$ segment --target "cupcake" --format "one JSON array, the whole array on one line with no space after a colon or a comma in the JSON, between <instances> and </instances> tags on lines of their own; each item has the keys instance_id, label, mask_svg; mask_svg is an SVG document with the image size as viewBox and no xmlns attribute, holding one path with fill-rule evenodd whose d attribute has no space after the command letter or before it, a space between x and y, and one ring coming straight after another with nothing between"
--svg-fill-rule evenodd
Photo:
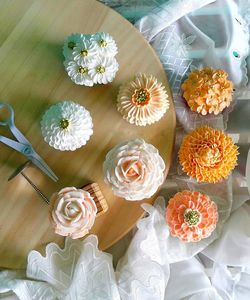
<instances>
[{"instance_id":1,"label":"cupcake","mask_svg":"<svg viewBox=\"0 0 250 300\"><path fill-rule=\"evenodd\" d=\"M66 37L64 41L63 50L63 54L66 60L72 56L73 51L76 46L76 45L83 37L84 36L80 33L72 33L72 34Z\"/></svg>"},{"instance_id":2,"label":"cupcake","mask_svg":"<svg viewBox=\"0 0 250 300\"><path fill-rule=\"evenodd\" d=\"M166 211L166 220L169 227L170 232L172 236L177 237L181 240L185 242L197 242L205 238L209 237L214 230L215 230L218 219L217 205L206 195L202 194L198 192L187 191L183 191L176 194L169 200L168 205Z\"/></svg>"},{"instance_id":3,"label":"cupcake","mask_svg":"<svg viewBox=\"0 0 250 300\"><path fill-rule=\"evenodd\" d=\"M90 138L93 133L93 126L92 119L89 112L82 106L72 101L64 101L56 104L50 107L45 113L42 118L41 123L41 130L45 141L52 147L59 150L64 151L73 151L85 145Z\"/></svg>"},{"instance_id":4,"label":"cupcake","mask_svg":"<svg viewBox=\"0 0 250 300\"><path fill-rule=\"evenodd\" d=\"M194 178L199 182L204 182L215 183L228 177L228 176L237 164L237 157L238 153L236 144L234 146L233 140L221 130L217 130L207 126L205 126L194 130L185 137L180 147L179 154L179 160L183 170L185 172L190 176Z\"/></svg>"},{"instance_id":5,"label":"cupcake","mask_svg":"<svg viewBox=\"0 0 250 300\"><path fill-rule=\"evenodd\" d=\"M95 203L93 199L89 193L81 189L78 189L74 187L67 187L54 194L53 194L50 200L51 209L50 214L50 218L52 225L55 229L56 233L63 236L68 236L74 239L80 238L88 234L93 225L95 221L97 210Z\"/></svg>"},{"instance_id":6,"label":"cupcake","mask_svg":"<svg viewBox=\"0 0 250 300\"><path fill-rule=\"evenodd\" d=\"M138 74L133 81L131 81L121 86L119 92L117 100L117 106L118 110L121 114L125 120L132 124L140 126L144 126L152 124L160 120L169 108L169 104L168 97L167 93L163 85L157 81L155 77L151 75L147 76L146 74Z\"/></svg>"},{"instance_id":7,"label":"cupcake","mask_svg":"<svg viewBox=\"0 0 250 300\"><path fill-rule=\"evenodd\" d=\"M228 75L225 71L209 68L205 68L201 70L194 70L182 84L183 96L191 110L199 113L203 115L210 114L212 113L216 115L223 111L227 107L229 106L232 100L233 86L232 82L227 79Z\"/></svg>"},{"instance_id":8,"label":"cupcake","mask_svg":"<svg viewBox=\"0 0 250 300\"><path fill-rule=\"evenodd\" d=\"M100 32L91 35L77 34L73 34L66 38L64 43L63 52L65 58L64 65L70 79L76 84L91 87L95 84L106 84L113 81L119 68L119 65L115 57L118 51L117 46L113 38L107 33Z\"/></svg>"},{"instance_id":9,"label":"cupcake","mask_svg":"<svg viewBox=\"0 0 250 300\"><path fill-rule=\"evenodd\" d=\"M163 182L165 177L164 175L165 165L163 160L159 154L158 150L152 145L147 143L141 139L135 139L118 145L108 152L103 166L105 182L110 185L115 195L116 195L130 201L140 200L152 197Z\"/></svg>"}]
</instances>

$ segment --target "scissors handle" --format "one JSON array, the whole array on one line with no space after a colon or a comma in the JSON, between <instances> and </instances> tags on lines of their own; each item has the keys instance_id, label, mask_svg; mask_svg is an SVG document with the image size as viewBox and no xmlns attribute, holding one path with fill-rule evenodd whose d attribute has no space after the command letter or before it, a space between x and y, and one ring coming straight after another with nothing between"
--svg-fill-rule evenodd
<instances>
[{"instance_id":1,"label":"scissors handle","mask_svg":"<svg viewBox=\"0 0 250 300\"><path fill-rule=\"evenodd\" d=\"M0 103L0 113L1 115L1 110L6 109L8 110L9 116L4 120L0 121L0 125L5 126L7 126L12 127L14 124L14 111L13 109L9 104L5 103Z\"/></svg>"}]
</instances>

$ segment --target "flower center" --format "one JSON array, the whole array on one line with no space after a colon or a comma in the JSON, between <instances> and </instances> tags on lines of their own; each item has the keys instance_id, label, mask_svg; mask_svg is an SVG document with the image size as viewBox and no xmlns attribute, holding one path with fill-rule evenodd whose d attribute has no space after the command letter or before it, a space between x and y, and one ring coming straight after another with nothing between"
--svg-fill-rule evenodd
<instances>
[{"instance_id":1,"label":"flower center","mask_svg":"<svg viewBox=\"0 0 250 300\"><path fill-rule=\"evenodd\" d=\"M203 166L209 167L214 166L220 162L221 160L221 154L219 149L217 145L215 144L216 145L205 146L201 147L196 154L196 159L198 163L199 164Z\"/></svg>"},{"instance_id":2,"label":"flower center","mask_svg":"<svg viewBox=\"0 0 250 300\"><path fill-rule=\"evenodd\" d=\"M127 160L129 161L125 161L122 165L122 168L123 176L125 176L125 180L128 182L131 182L136 181L143 176L143 174L142 165L140 161L135 161Z\"/></svg>"},{"instance_id":3,"label":"flower center","mask_svg":"<svg viewBox=\"0 0 250 300\"><path fill-rule=\"evenodd\" d=\"M144 105L148 104L148 103L150 100L150 93L145 89L139 89L138 91L137 89L132 97L132 101L136 104L139 105Z\"/></svg>"},{"instance_id":4,"label":"flower center","mask_svg":"<svg viewBox=\"0 0 250 300\"><path fill-rule=\"evenodd\" d=\"M99 42L100 47L104 48L107 47L107 42L104 40L102 38Z\"/></svg>"},{"instance_id":5,"label":"flower center","mask_svg":"<svg viewBox=\"0 0 250 300\"><path fill-rule=\"evenodd\" d=\"M97 66L96 69L97 73L101 74L105 73L106 70L104 66Z\"/></svg>"},{"instance_id":6,"label":"flower center","mask_svg":"<svg viewBox=\"0 0 250 300\"><path fill-rule=\"evenodd\" d=\"M85 49L84 49L80 51L80 54L85 57L88 55L88 51Z\"/></svg>"},{"instance_id":7,"label":"flower center","mask_svg":"<svg viewBox=\"0 0 250 300\"><path fill-rule=\"evenodd\" d=\"M88 72L88 68L84 67L81 67L81 65L78 69L78 73L83 74L89 73Z\"/></svg>"},{"instance_id":8,"label":"flower center","mask_svg":"<svg viewBox=\"0 0 250 300\"><path fill-rule=\"evenodd\" d=\"M66 207L65 208L65 215L70 218L76 218L80 211L79 207L73 203L67 203Z\"/></svg>"},{"instance_id":9,"label":"flower center","mask_svg":"<svg viewBox=\"0 0 250 300\"><path fill-rule=\"evenodd\" d=\"M73 51L73 49L76 45L75 42L71 41L69 41L68 44L68 48L72 49Z\"/></svg>"},{"instance_id":10,"label":"flower center","mask_svg":"<svg viewBox=\"0 0 250 300\"><path fill-rule=\"evenodd\" d=\"M200 220L200 214L197 210L187 209L186 210L184 214L184 219L185 223L189 226L193 226L198 224Z\"/></svg>"},{"instance_id":11,"label":"flower center","mask_svg":"<svg viewBox=\"0 0 250 300\"><path fill-rule=\"evenodd\" d=\"M69 125L69 121L66 119L61 119L59 124L60 128L65 129L67 129Z\"/></svg>"}]
</instances>

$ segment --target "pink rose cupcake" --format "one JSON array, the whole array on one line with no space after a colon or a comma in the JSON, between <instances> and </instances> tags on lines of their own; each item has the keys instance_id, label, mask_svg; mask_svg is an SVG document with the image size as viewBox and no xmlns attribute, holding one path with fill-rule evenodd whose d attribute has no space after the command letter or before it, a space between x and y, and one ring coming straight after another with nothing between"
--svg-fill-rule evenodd
<instances>
[{"instance_id":1,"label":"pink rose cupcake","mask_svg":"<svg viewBox=\"0 0 250 300\"><path fill-rule=\"evenodd\" d=\"M51 221L52 225L55 229L56 233L63 236L69 236L73 239L81 238L87 234L92 227L94 223L96 217L97 209L95 203L93 199L89 193L81 189L77 189L74 187L67 187L54 194L53 194L50 201L51 205Z\"/></svg>"},{"instance_id":2,"label":"pink rose cupcake","mask_svg":"<svg viewBox=\"0 0 250 300\"><path fill-rule=\"evenodd\" d=\"M172 236L177 237L181 240L185 242L197 242L205 238L209 237L216 227L218 219L217 205L206 195L202 194L198 192L187 191L183 191L176 194L169 201L166 212L166 219Z\"/></svg>"}]
</instances>

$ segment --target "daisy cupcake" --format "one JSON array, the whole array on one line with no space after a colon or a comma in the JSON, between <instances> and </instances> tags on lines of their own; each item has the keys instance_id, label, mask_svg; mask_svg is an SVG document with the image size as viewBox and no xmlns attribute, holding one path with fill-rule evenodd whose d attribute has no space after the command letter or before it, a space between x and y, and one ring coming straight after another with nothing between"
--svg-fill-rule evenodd
<instances>
[{"instance_id":1,"label":"daisy cupcake","mask_svg":"<svg viewBox=\"0 0 250 300\"><path fill-rule=\"evenodd\" d=\"M64 63L65 68L69 76L73 82L79 85L83 85L91 87L94 84L93 81L90 76L89 71L89 65L82 63L84 64L78 64L76 61L72 60L66 60Z\"/></svg>"},{"instance_id":2,"label":"daisy cupcake","mask_svg":"<svg viewBox=\"0 0 250 300\"><path fill-rule=\"evenodd\" d=\"M77 43L80 42L83 37L84 36L80 33L72 33L71 35L67 36L64 42L63 49L63 54L66 59L72 56L72 53L74 49L75 48Z\"/></svg>"},{"instance_id":3,"label":"daisy cupcake","mask_svg":"<svg viewBox=\"0 0 250 300\"><path fill-rule=\"evenodd\" d=\"M97 56L97 50L95 46L88 38L84 37L82 37L82 39L78 42L77 42L75 47L73 50L72 55L74 60L79 64L92 64L95 59L96 54Z\"/></svg>"},{"instance_id":4,"label":"daisy cupcake","mask_svg":"<svg viewBox=\"0 0 250 300\"><path fill-rule=\"evenodd\" d=\"M115 58L111 57L98 57L95 61L92 66L89 70L89 74L94 84L106 84L113 81L118 70L119 66Z\"/></svg>"},{"instance_id":5,"label":"daisy cupcake","mask_svg":"<svg viewBox=\"0 0 250 300\"><path fill-rule=\"evenodd\" d=\"M99 54L103 56L110 56L114 57L118 52L117 46L112 36L107 33L103 32L99 32L93 35L92 34L91 40L93 44L98 51Z\"/></svg>"}]
</instances>

